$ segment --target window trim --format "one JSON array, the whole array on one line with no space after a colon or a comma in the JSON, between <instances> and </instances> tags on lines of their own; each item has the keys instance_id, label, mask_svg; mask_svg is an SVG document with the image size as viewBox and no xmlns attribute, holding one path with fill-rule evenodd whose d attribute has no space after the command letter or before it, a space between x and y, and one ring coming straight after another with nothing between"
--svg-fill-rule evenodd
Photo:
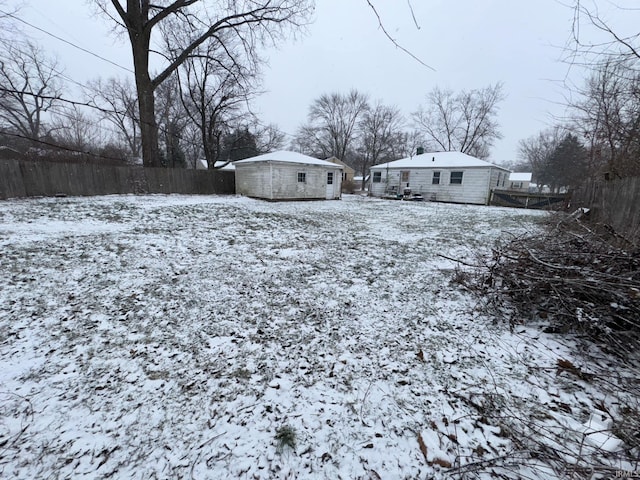
<instances>
[{"instance_id":1,"label":"window trim","mask_svg":"<svg viewBox=\"0 0 640 480\"><path fill-rule=\"evenodd\" d=\"M306 183L306 172L297 172L297 182L300 183Z\"/></svg>"},{"instance_id":2,"label":"window trim","mask_svg":"<svg viewBox=\"0 0 640 480\"><path fill-rule=\"evenodd\" d=\"M380 171L374 171L373 174L372 179L372 183L383 183L381 182L382 178L382 172Z\"/></svg>"},{"instance_id":3,"label":"window trim","mask_svg":"<svg viewBox=\"0 0 640 480\"><path fill-rule=\"evenodd\" d=\"M440 185L442 176L441 173L441 171L433 171L432 180L432 185Z\"/></svg>"},{"instance_id":4,"label":"window trim","mask_svg":"<svg viewBox=\"0 0 640 480\"><path fill-rule=\"evenodd\" d=\"M333 185L334 181L334 172L330 171L331 172L327 172L327 179L326 184L329 185Z\"/></svg>"}]
</instances>

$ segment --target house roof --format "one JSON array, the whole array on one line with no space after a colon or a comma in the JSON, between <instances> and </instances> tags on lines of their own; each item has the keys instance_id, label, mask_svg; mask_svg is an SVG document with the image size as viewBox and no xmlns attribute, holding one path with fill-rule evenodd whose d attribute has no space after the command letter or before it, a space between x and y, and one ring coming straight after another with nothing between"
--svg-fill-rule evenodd
<instances>
[{"instance_id":1,"label":"house roof","mask_svg":"<svg viewBox=\"0 0 640 480\"><path fill-rule=\"evenodd\" d=\"M341 165L336 164L323 160L318 159L292 151L277 151L233 162L235 165L247 163L264 162L274 161L275 162L284 162L300 164L314 165L327 166L335 168L342 169Z\"/></svg>"},{"instance_id":2,"label":"house roof","mask_svg":"<svg viewBox=\"0 0 640 480\"><path fill-rule=\"evenodd\" d=\"M327 162L330 162L344 167L345 172L350 173L355 173L355 170L351 167L336 157L334 156L333 156L326 159Z\"/></svg>"},{"instance_id":3,"label":"house roof","mask_svg":"<svg viewBox=\"0 0 640 480\"><path fill-rule=\"evenodd\" d=\"M479 167L488 167L499 168L503 170L509 170L499 166L460 152L429 152L423 154L405 158L390 162L373 166L371 169L402 168L456 168Z\"/></svg>"},{"instance_id":4,"label":"house roof","mask_svg":"<svg viewBox=\"0 0 640 480\"><path fill-rule=\"evenodd\" d=\"M224 161L216 161L214 165L214 168L219 169L225 171L235 171L235 166L233 163Z\"/></svg>"},{"instance_id":5,"label":"house roof","mask_svg":"<svg viewBox=\"0 0 640 480\"><path fill-rule=\"evenodd\" d=\"M509 177L509 181L522 182L530 182L532 178L532 172L524 173L512 172Z\"/></svg>"},{"instance_id":6,"label":"house roof","mask_svg":"<svg viewBox=\"0 0 640 480\"><path fill-rule=\"evenodd\" d=\"M235 167L232 162L219 161L215 161L214 168L219 169L225 171L234 171ZM201 170L208 169L208 163L206 159L198 159L196 163L196 169Z\"/></svg>"}]
</instances>

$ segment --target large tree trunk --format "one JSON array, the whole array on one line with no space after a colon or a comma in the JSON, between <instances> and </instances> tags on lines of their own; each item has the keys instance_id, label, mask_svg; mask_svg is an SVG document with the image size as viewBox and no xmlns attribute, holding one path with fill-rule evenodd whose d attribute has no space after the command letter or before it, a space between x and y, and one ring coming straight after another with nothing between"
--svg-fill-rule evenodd
<instances>
[{"instance_id":1,"label":"large tree trunk","mask_svg":"<svg viewBox=\"0 0 640 480\"><path fill-rule=\"evenodd\" d=\"M139 106L143 165L146 167L157 167L161 166L159 159L158 132L158 127L155 116L155 104L154 91L149 77L145 79L137 79L138 98Z\"/></svg>"},{"instance_id":2,"label":"large tree trunk","mask_svg":"<svg viewBox=\"0 0 640 480\"><path fill-rule=\"evenodd\" d=\"M135 78L138 96L143 164L146 167L157 167L161 166L159 157L158 136L158 127L155 115L155 105L154 86L151 78L148 72L150 36L143 34L139 35L130 35L132 45L134 64Z\"/></svg>"}]
</instances>

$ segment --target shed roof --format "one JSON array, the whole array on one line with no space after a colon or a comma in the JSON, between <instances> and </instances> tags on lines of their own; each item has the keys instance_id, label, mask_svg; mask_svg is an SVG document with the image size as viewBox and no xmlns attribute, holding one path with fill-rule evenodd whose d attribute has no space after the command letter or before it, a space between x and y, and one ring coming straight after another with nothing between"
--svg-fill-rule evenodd
<instances>
[{"instance_id":1,"label":"shed roof","mask_svg":"<svg viewBox=\"0 0 640 480\"><path fill-rule=\"evenodd\" d=\"M233 163L237 165L246 163L265 162L273 161L278 162L283 162L301 164L326 166L340 169L344 168L340 165L336 164L291 151L277 151L241 160Z\"/></svg>"},{"instance_id":2,"label":"shed roof","mask_svg":"<svg viewBox=\"0 0 640 480\"><path fill-rule=\"evenodd\" d=\"M520 182L530 182L532 178L532 173L530 172L526 173L520 172L512 172L509 177L509 181Z\"/></svg>"},{"instance_id":3,"label":"shed roof","mask_svg":"<svg viewBox=\"0 0 640 480\"><path fill-rule=\"evenodd\" d=\"M499 168L503 170L508 170L508 169L460 152L430 152L405 158L386 163L373 166L372 169L401 168L452 168L479 167L488 167Z\"/></svg>"}]
</instances>

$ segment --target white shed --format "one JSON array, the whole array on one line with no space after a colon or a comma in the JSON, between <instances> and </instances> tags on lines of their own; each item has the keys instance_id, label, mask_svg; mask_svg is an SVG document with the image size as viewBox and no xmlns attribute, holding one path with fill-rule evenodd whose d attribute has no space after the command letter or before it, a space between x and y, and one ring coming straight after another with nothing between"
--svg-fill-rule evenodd
<instances>
[{"instance_id":1,"label":"white shed","mask_svg":"<svg viewBox=\"0 0 640 480\"><path fill-rule=\"evenodd\" d=\"M298 200L341 199L342 166L329 162L290 151L277 151L266 154L234 162L236 173L236 193L252 197L273 200Z\"/></svg>"},{"instance_id":2,"label":"white shed","mask_svg":"<svg viewBox=\"0 0 640 480\"><path fill-rule=\"evenodd\" d=\"M379 197L390 196L412 196L421 195L425 200L469 204L489 204L491 189L507 185L510 170L460 152L430 152L374 166L370 168L371 175L369 187L370 195Z\"/></svg>"},{"instance_id":3,"label":"white shed","mask_svg":"<svg viewBox=\"0 0 640 480\"><path fill-rule=\"evenodd\" d=\"M528 191L531 183L532 177L532 173L528 172L515 172L510 174L509 179L509 189L512 190Z\"/></svg>"}]
</instances>

